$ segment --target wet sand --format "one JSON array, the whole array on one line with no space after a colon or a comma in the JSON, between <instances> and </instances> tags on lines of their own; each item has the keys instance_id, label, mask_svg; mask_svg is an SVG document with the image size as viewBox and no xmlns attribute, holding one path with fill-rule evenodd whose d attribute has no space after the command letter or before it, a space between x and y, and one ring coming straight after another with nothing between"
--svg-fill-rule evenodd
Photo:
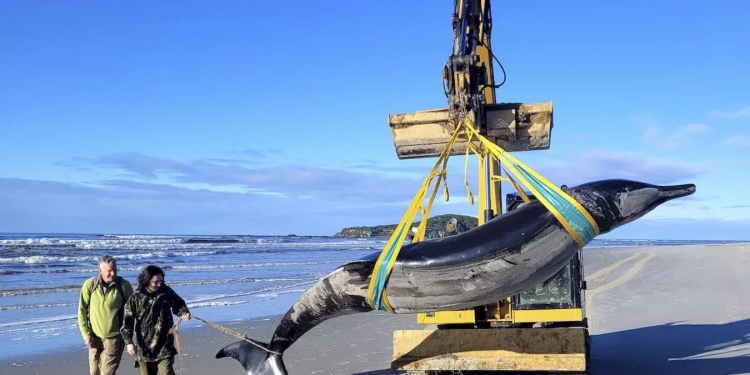
<instances>
[{"instance_id":1,"label":"wet sand","mask_svg":"<svg viewBox=\"0 0 750 375\"><path fill-rule=\"evenodd\" d=\"M746 298L750 281L750 244L744 245L647 247L635 248L594 249L585 252L584 259L588 289L586 296L587 311L592 327L592 374L750 374L750 299ZM401 316L375 312L332 319L310 331L285 353L285 362L290 374L394 375L403 371L389 371L392 345L392 331L396 329L424 329L412 314ZM237 339L194 320L182 324L180 331L185 354L183 363L176 362L175 370L178 375L227 374L245 374L240 364L232 359L215 359L214 355L220 348ZM70 375L87 373L87 353L82 343L65 351L25 358L0 357L0 373L9 375L54 374ZM280 317L276 316L266 321L240 322L225 326L261 340L268 340ZM117 374L137 374L132 358L126 353Z\"/></svg>"}]
</instances>

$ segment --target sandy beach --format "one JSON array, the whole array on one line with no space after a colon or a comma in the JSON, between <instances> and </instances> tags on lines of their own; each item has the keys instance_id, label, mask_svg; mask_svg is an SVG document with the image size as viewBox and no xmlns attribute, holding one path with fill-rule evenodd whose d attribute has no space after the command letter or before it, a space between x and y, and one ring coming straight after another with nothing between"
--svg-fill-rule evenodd
<instances>
[{"instance_id":1,"label":"sandy beach","mask_svg":"<svg viewBox=\"0 0 750 375\"><path fill-rule=\"evenodd\" d=\"M585 252L584 261L588 286L586 306L592 329L592 374L750 374L750 301L745 296L746 285L750 282L750 244L591 249ZM302 337L284 356L290 374L342 374L379 375L404 373L390 370L392 331L396 329L422 329L414 315L399 316L382 313L370 313L329 320ZM184 363L177 362L175 371L183 375L216 374L243 374L245 370L233 359L215 360L214 353L236 339L194 320L182 324L181 331L185 354ZM54 374L71 375L87 373L87 354L82 342L78 346L47 355L23 358L0 356L0 374ZM275 316L266 321L238 322L227 326L257 339L268 340L279 318ZM137 374L132 358L125 354L118 374Z\"/></svg>"}]
</instances>

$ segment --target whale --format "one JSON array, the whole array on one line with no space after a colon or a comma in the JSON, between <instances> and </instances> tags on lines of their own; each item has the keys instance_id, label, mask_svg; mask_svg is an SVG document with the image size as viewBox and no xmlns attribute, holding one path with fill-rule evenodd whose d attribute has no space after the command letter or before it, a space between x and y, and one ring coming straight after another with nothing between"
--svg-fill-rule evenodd
<instances>
[{"instance_id":1,"label":"whale","mask_svg":"<svg viewBox=\"0 0 750 375\"><path fill-rule=\"evenodd\" d=\"M475 228L450 236L404 244L395 261L385 289L393 313L399 314L466 309L495 302L524 291L549 279L562 269L581 248L557 218L539 201L533 201L517 209L498 216ZM287 375L282 354L308 331L327 320L345 315L375 311L367 300L370 280L380 253L374 253L360 259L340 265L305 291L283 316L269 341L241 340L228 344L216 353L215 358L232 358L238 361L248 375ZM590 215L599 227L599 235L607 233L642 217L666 202L693 194L696 190L695 184L659 185L623 179L611 179L585 183L572 187L563 186L562 190L580 204Z\"/></svg>"}]
</instances>

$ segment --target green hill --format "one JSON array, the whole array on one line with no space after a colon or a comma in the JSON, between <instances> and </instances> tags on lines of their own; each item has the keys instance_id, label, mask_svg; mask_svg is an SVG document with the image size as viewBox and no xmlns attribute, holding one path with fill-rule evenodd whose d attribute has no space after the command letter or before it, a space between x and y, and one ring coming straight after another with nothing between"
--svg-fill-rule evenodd
<instances>
[{"instance_id":1,"label":"green hill","mask_svg":"<svg viewBox=\"0 0 750 375\"><path fill-rule=\"evenodd\" d=\"M440 215L428 218L426 227L425 238L435 238L442 237L445 233L445 227L449 219L456 218L459 223L470 229L478 226L478 218L465 215L455 215L447 214L445 215ZM370 226L364 226L346 227L334 236L336 237L360 238L373 237L390 237L398 224L389 224ZM412 227L417 227L422 221L418 221L413 223Z\"/></svg>"}]
</instances>

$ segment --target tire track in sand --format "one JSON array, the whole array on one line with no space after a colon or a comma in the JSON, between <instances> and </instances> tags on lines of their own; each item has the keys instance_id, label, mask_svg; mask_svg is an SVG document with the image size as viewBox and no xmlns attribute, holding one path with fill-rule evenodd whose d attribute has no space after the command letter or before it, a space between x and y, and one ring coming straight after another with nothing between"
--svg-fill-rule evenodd
<instances>
[{"instance_id":1,"label":"tire track in sand","mask_svg":"<svg viewBox=\"0 0 750 375\"><path fill-rule=\"evenodd\" d=\"M655 252L648 252L647 255L634 264L621 276L607 283L601 285L593 289L586 291L585 296L587 314L589 318L589 330L594 331L594 311L592 307L593 303L593 297L597 294L620 286L631 280L639 274L648 262L656 256ZM638 257L644 253L637 253L625 259L622 259L605 268L600 270L586 280L603 277L607 275L625 263Z\"/></svg>"},{"instance_id":2,"label":"tire track in sand","mask_svg":"<svg viewBox=\"0 0 750 375\"><path fill-rule=\"evenodd\" d=\"M637 253L623 260L618 254L613 254L618 260L609 266L603 268L599 270L590 276L585 277L587 282L593 280L604 277L608 276L612 271L616 269L623 264L638 257L642 253Z\"/></svg>"},{"instance_id":3,"label":"tire track in sand","mask_svg":"<svg viewBox=\"0 0 750 375\"><path fill-rule=\"evenodd\" d=\"M649 252L645 257L641 259L628 269L625 274L609 282L587 291L586 296L589 297L602 292L619 286L629 281L639 274L648 261L649 261L657 255L653 252ZM634 259L634 258L642 254L640 253L637 254L625 259L621 264L628 260Z\"/></svg>"}]
</instances>

